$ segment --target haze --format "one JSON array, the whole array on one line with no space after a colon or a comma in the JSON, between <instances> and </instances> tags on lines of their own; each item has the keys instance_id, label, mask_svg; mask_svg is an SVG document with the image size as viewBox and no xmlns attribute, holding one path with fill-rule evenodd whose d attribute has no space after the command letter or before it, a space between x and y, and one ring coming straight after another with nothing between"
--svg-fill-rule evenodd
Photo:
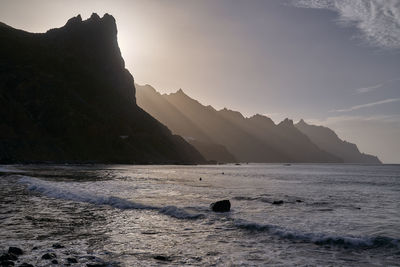
<instances>
[{"instance_id":1,"label":"haze","mask_svg":"<svg viewBox=\"0 0 400 267\"><path fill-rule=\"evenodd\" d=\"M268 115L277 122L287 117L297 120L303 118L308 122L327 126L335 130L341 138L356 143L361 151L377 155L386 163L400 163L400 81L400 2L395 0L313 1L285 1L281 0L257 1L197 1L193 0L169 1L144 0L140 1L61 1L47 0L29 1L3 0L0 4L0 21L13 27L33 32L41 32L64 25L68 19L79 14L86 19L92 12L112 14L117 19L119 43L127 66L139 84L150 84L162 92L169 93L181 88L189 95L203 103L219 108L225 107L240 111L248 116L257 113Z\"/></svg>"}]
</instances>

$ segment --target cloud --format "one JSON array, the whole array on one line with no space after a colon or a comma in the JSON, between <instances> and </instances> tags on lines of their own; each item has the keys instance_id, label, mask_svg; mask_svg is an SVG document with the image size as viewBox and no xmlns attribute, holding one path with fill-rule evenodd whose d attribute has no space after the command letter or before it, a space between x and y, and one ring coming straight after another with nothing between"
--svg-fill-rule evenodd
<instances>
[{"instance_id":1,"label":"cloud","mask_svg":"<svg viewBox=\"0 0 400 267\"><path fill-rule=\"evenodd\" d=\"M358 94L370 92L380 88L384 86L389 83L395 82L400 80L400 78L396 78L398 79L393 79L383 82L382 83L367 87L357 88L356 91Z\"/></svg>"},{"instance_id":2,"label":"cloud","mask_svg":"<svg viewBox=\"0 0 400 267\"><path fill-rule=\"evenodd\" d=\"M382 83L372 86L360 88L356 89L356 92L359 93L366 93L382 87L386 84L385 83Z\"/></svg>"},{"instance_id":3,"label":"cloud","mask_svg":"<svg viewBox=\"0 0 400 267\"><path fill-rule=\"evenodd\" d=\"M387 99L375 102L359 105L358 105L345 109L332 110L331 112L348 112L364 108L371 107L375 106L389 103L396 102L400 101L400 98L391 98Z\"/></svg>"},{"instance_id":4,"label":"cloud","mask_svg":"<svg viewBox=\"0 0 400 267\"><path fill-rule=\"evenodd\" d=\"M400 49L400 0L291 0L294 6L305 8L326 9L337 12L339 16L338 22L342 25L349 26L355 26L360 32L361 38L371 45L385 49Z\"/></svg>"},{"instance_id":5,"label":"cloud","mask_svg":"<svg viewBox=\"0 0 400 267\"><path fill-rule=\"evenodd\" d=\"M337 116L333 116L321 119L307 119L306 122L316 125L328 125L341 124L347 122L351 122L355 121L364 122L373 121L387 123L395 123L396 125L400 125L400 115L395 114L393 115L385 115L363 116L353 116L345 115Z\"/></svg>"}]
</instances>

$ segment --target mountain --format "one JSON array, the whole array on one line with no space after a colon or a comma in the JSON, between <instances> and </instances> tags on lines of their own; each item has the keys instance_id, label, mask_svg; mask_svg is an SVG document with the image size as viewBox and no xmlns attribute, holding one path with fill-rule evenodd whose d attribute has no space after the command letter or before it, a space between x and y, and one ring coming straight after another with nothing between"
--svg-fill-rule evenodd
<instances>
[{"instance_id":1,"label":"mountain","mask_svg":"<svg viewBox=\"0 0 400 267\"><path fill-rule=\"evenodd\" d=\"M172 104L152 87L148 85L141 86L136 84L137 92L136 91L137 97L138 105L151 114L151 115L162 123L168 126L173 132L182 136L202 154L207 160L211 160L223 163L232 162L236 162L235 157L222 145L214 143L212 139L185 114Z\"/></svg>"},{"instance_id":2,"label":"mountain","mask_svg":"<svg viewBox=\"0 0 400 267\"><path fill-rule=\"evenodd\" d=\"M188 96L181 90L171 94L159 94L153 87L148 86L137 86L137 93L138 103L141 107L163 123L175 133L185 137L195 145L193 141L211 143L225 147L239 162L343 162L340 158L322 150L305 135L294 126L293 121L287 119L277 125L270 119L261 115L256 115L250 118L245 118L240 112L224 109L218 111L210 106L205 106ZM210 155L204 155L206 159L210 159Z\"/></svg>"},{"instance_id":3,"label":"mountain","mask_svg":"<svg viewBox=\"0 0 400 267\"><path fill-rule=\"evenodd\" d=\"M117 41L117 29L115 19L110 15L106 14L101 18L96 13L84 21L78 16L70 19L63 27L38 34L30 33L12 28L0 23L0 163L31 162L90 162L113 163L199 163L206 162L198 151L179 136L171 134L168 128L163 125L137 106L135 96L135 87L133 78L126 68Z\"/></svg>"},{"instance_id":4,"label":"mountain","mask_svg":"<svg viewBox=\"0 0 400 267\"><path fill-rule=\"evenodd\" d=\"M337 136L335 132L328 128L327 127L311 125L307 124L304 120L300 120L295 126L303 133L309 137L312 141L322 149L328 151L332 154L337 156L343 159L345 163L356 163L379 164L383 163L375 156L361 153L356 145L342 140Z\"/></svg>"}]
</instances>

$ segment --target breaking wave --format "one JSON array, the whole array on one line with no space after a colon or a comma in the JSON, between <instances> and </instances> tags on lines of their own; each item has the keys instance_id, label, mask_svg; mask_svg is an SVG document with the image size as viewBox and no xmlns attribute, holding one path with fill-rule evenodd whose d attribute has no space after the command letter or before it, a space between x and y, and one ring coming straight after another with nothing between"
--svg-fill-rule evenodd
<instances>
[{"instance_id":1,"label":"breaking wave","mask_svg":"<svg viewBox=\"0 0 400 267\"><path fill-rule=\"evenodd\" d=\"M236 227L250 231L265 232L269 234L277 236L281 238L289 239L295 241L313 243L319 245L332 245L353 248L378 248L382 247L395 248L400 248L400 240L394 238L381 236L373 237L340 236L324 233L303 232L287 229L276 225L262 224L254 223L239 219L234 222Z\"/></svg>"},{"instance_id":2,"label":"breaking wave","mask_svg":"<svg viewBox=\"0 0 400 267\"><path fill-rule=\"evenodd\" d=\"M120 209L135 209L152 210L157 211L161 214L167 215L174 218L181 219L196 219L203 218L204 214L193 214L181 208L174 206L157 207L157 206L146 205L121 198L113 196L106 196L92 193L85 190L81 190L76 188L68 189L67 187L57 186L58 182L50 182L27 176L21 176L18 182L27 185L27 190L39 193L48 197L79 202L83 202L98 205L105 205Z\"/></svg>"}]
</instances>

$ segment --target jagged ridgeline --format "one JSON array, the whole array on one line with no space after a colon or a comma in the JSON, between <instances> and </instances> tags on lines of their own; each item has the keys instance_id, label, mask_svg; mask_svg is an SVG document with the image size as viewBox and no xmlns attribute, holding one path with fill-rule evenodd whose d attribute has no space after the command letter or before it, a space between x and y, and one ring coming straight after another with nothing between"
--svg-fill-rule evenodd
<instances>
[{"instance_id":1,"label":"jagged ridgeline","mask_svg":"<svg viewBox=\"0 0 400 267\"><path fill-rule=\"evenodd\" d=\"M115 163L200 163L205 160L199 152L179 136L174 135L164 126L136 105L134 80L126 68L117 41L117 29L115 19L106 13L101 19L96 13L83 22L80 16L70 19L64 27L50 30L45 33L35 34L15 29L0 23L0 163L31 162L92 162Z\"/></svg>"},{"instance_id":2,"label":"jagged ridgeline","mask_svg":"<svg viewBox=\"0 0 400 267\"><path fill-rule=\"evenodd\" d=\"M210 106L205 106L190 97L180 90L175 93L162 95L149 85L142 86L137 85L137 98L139 106L170 128L173 132L182 136L200 151L206 159L222 162L232 162L236 160L242 162L287 162L330 163L370 163L379 164L380 162L377 157L360 153L356 145L340 140L334 132L327 128L307 125L302 121L295 125L292 120L287 119L276 125L270 118L258 114L246 119L240 112L224 109L218 111ZM313 131L319 129L324 131Z\"/></svg>"}]
</instances>

